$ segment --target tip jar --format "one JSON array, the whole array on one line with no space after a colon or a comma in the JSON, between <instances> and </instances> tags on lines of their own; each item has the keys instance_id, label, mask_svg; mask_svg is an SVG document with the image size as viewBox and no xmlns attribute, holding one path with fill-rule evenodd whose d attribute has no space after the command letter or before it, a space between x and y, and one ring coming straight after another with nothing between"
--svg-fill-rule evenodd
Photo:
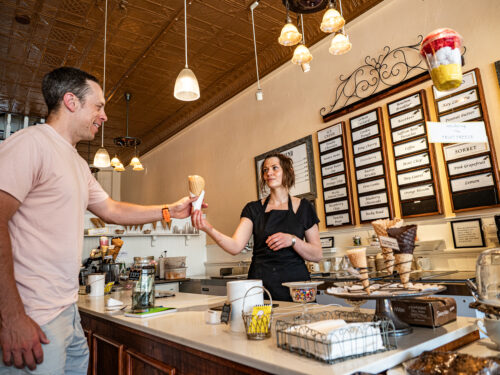
<instances>
[{"instance_id":1,"label":"tip jar","mask_svg":"<svg viewBox=\"0 0 500 375\"><path fill-rule=\"evenodd\" d=\"M132 282L132 305L131 307L134 312L143 312L150 308L154 307L155 301L155 290L154 286L155 274L155 269L154 258L153 260L149 257L144 258L138 257L134 257L134 263L130 270L129 281Z\"/></svg>"}]
</instances>

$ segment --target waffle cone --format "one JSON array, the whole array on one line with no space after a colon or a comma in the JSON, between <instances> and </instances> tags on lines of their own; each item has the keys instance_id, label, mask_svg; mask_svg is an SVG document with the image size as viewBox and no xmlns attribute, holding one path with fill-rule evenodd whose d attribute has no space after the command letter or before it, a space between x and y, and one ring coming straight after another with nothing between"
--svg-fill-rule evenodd
<instances>
[{"instance_id":1,"label":"waffle cone","mask_svg":"<svg viewBox=\"0 0 500 375\"><path fill-rule=\"evenodd\" d=\"M395 254L396 265L396 269L400 277L402 283L405 288L407 288L409 283L409 277L413 258L413 254L404 253Z\"/></svg>"},{"instance_id":2,"label":"waffle cone","mask_svg":"<svg viewBox=\"0 0 500 375\"><path fill-rule=\"evenodd\" d=\"M359 248L355 249L349 249L346 253L353 267L358 268L360 273L360 278L363 288L367 294L370 294L369 285L368 272L367 267L366 248Z\"/></svg>"},{"instance_id":3,"label":"waffle cone","mask_svg":"<svg viewBox=\"0 0 500 375\"><path fill-rule=\"evenodd\" d=\"M205 185L205 181L203 177L196 175L190 175L189 177L188 175L189 189L190 193L191 193L195 196L199 196L204 189Z\"/></svg>"},{"instance_id":4,"label":"waffle cone","mask_svg":"<svg viewBox=\"0 0 500 375\"><path fill-rule=\"evenodd\" d=\"M417 229L417 225L410 225L397 228L388 228L388 235L391 237L396 238L399 246L399 250L395 253L402 253L413 254L415 246L415 241Z\"/></svg>"},{"instance_id":5,"label":"waffle cone","mask_svg":"<svg viewBox=\"0 0 500 375\"><path fill-rule=\"evenodd\" d=\"M402 226L403 222L400 218L396 218L394 219L382 219L374 221L371 223L374 229L374 230L378 237L383 236L388 236L387 229L393 227L398 227ZM394 256L392 248L383 247L381 248L383 257L384 257L385 269L389 274L392 274L394 270Z\"/></svg>"}]
</instances>

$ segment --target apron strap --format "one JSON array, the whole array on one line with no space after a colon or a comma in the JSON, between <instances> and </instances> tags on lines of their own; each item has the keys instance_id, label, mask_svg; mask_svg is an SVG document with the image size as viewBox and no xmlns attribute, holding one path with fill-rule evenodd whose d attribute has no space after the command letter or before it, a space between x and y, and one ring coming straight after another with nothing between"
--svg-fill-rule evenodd
<instances>
[{"instance_id":1,"label":"apron strap","mask_svg":"<svg viewBox=\"0 0 500 375\"><path fill-rule=\"evenodd\" d=\"M292 202L291 197L292 196L288 195L288 210L293 214L294 214Z\"/></svg>"},{"instance_id":2,"label":"apron strap","mask_svg":"<svg viewBox=\"0 0 500 375\"><path fill-rule=\"evenodd\" d=\"M265 212L270 199L270 195L268 195L263 205L263 211Z\"/></svg>"}]
</instances>

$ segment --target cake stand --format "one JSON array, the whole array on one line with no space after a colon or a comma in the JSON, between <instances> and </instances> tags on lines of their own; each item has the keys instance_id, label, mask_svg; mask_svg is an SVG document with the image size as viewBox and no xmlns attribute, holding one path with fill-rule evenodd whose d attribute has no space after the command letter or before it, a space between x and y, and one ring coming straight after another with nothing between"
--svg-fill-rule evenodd
<instances>
[{"instance_id":1,"label":"cake stand","mask_svg":"<svg viewBox=\"0 0 500 375\"><path fill-rule=\"evenodd\" d=\"M337 297L353 301L360 300L376 300L376 304L375 315L381 318L385 318L390 320L394 323L395 330L392 335L397 336L401 336L409 334L413 331L412 327L398 318L394 312L392 307L391 300L398 299L426 296L442 292L447 288L441 285L440 286L422 290L410 289L395 289L392 291L379 294L371 294L369 295L365 292L347 292L334 293L326 291L327 294Z\"/></svg>"}]
</instances>

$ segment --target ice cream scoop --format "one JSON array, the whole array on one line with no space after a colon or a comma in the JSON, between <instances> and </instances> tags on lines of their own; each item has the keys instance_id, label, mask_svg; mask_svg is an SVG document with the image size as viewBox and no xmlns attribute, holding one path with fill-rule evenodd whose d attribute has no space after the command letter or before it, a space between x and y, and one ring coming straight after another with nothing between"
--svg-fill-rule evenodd
<instances>
[{"instance_id":1,"label":"ice cream scoop","mask_svg":"<svg viewBox=\"0 0 500 375\"><path fill-rule=\"evenodd\" d=\"M198 199L192 203L194 210L200 210L203 202L205 191L204 192L205 182L204 178L198 175L188 175L189 191L192 197L198 196Z\"/></svg>"}]
</instances>

